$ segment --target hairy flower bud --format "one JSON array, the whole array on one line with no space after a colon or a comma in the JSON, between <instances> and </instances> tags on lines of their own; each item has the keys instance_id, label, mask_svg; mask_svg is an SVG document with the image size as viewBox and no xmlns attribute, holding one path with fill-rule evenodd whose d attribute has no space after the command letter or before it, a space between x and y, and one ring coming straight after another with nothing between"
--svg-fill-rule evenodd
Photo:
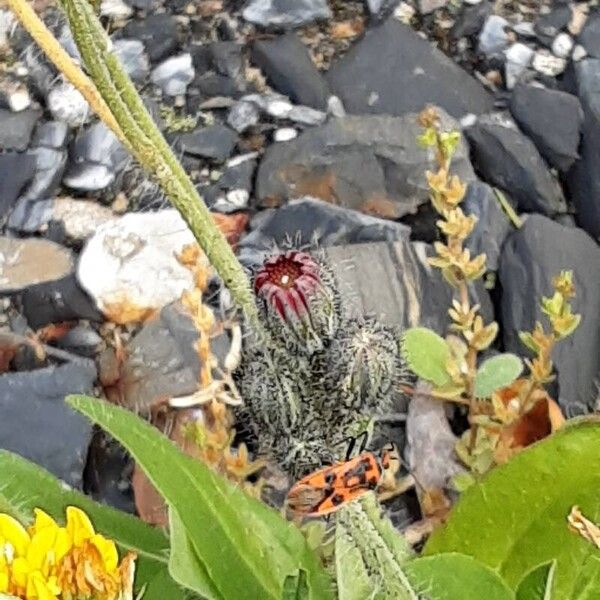
<instances>
[{"instance_id":1,"label":"hairy flower bud","mask_svg":"<svg viewBox=\"0 0 600 600\"><path fill-rule=\"evenodd\" d=\"M308 253L296 251L290 251L268 259L257 272L254 278L254 287L257 297L262 300L262 305L269 327L273 333L283 340L287 348L304 350L309 355L322 349L327 341L331 339L338 326L338 303L333 284L333 277L329 270Z\"/></svg>"}]
</instances>

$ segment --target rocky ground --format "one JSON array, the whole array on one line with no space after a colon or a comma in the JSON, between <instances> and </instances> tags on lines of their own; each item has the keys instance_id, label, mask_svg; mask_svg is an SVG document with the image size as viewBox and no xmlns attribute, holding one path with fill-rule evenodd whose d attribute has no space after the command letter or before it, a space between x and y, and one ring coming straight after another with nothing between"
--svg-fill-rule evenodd
<instances>
[{"instance_id":1,"label":"rocky ground","mask_svg":"<svg viewBox=\"0 0 600 600\"><path fill-rule=\"evenodd\" d=\"M323 246L351 314L375 313L385 322L405 326L419 323L444 330L449 290L426 264L427 244L436 240L435 217L429 207L424 171L433 166L432 157L418 145L415 113L431 102L442 109L446 123L462 130L463 140L453 165L468 186L466 207L480 218L470 248L487 253L490 272L477 294L485 313L501 322L501 347L522 354L518 333L542 317L537 304L560 269L573 269L578 292L574 309L584 316L580 328L555 354L558 381L554 392L568 417L598 409L600 358L600 11L594 2L395 0L102 0L100 11L115 48L159 124L246 265L255 265L276 246ZM109 503L132 511L129 464L121 452L61 403L65 394L76 392L102 394L146 415L162 399L191 393L197 385L199 364L192 345L196 332L176 302L192 277L173 257L192 238L182 221L79 95L47 62L5 8L0 8L0 319L0 446L29 457L70 483ZM41 0L36 7L69 53L76 59L78 52L57 8ZM224 357L230 342L224 334L213 341L216 354ZM502 208L497 189L520 217L521 227Z\"/></svg>"}]
</instances>

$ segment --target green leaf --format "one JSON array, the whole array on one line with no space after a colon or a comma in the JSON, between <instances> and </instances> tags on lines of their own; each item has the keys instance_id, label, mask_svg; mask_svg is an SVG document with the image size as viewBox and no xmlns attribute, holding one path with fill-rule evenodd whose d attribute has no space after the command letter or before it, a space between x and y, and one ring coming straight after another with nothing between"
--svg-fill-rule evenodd
<instances>
[{"instance_id":1,"label":"green leaf","mask_svg":"<svg viewBox=\"0 0 600 600\"><path fill-rule=\"evenodd\" d=\"M600 557L596 556L589 556L585 562L577 580L573 596L573 600L597 600L599 596L600 584Z\"/></svg>"},{"instance_id":2,"label":"green leaf","mask_svg":"<svg viewBox=\"0 0 600 600\"><path fill-rule=\"evenodd\" d=\"M471 557L456 553L444 553L431 556L418 558L405 564L404 568L408 578L419 593L423 594L430 600L514 600L514 594L497 573Z\"/></svg>"},{"instance_id":3,"label":"green leaf","mask_svg":"<svg viewBox=\"0 0 600 600\"><path fill-rule=\"evenodd\" d=\"M505 353L493 357L484 361L480 366L476 374L475 387L475 393L478 398L487 398L495 391L509 385L515 381L523 371L523 364L520 358L513 354Z\"/></svg>"},{"instance_id":4,"label":"green leaf","mask_svg":"<svg viewBox=\"0 0 600 600\"><path fill-rule=\"evenodd\" d=\"M370 597L371 584L369 574L362 558L360 550L353 541L351 534L342 526L336 526L335 541L335 554L336 578L338 594L338 600L362 600Z\"/></svg>"},{"instance_id":5,"label":"green leaf","mask_svg":"<svg viewBox=\"0 0 600 600\"><path fill-rule=\"evenodd\" d=\"M180 518L172 507L169 507L169 525L171 541L171 550L169 564L169 571L174 580L186 588L194 591L207 598L223 598L211 580L204 564L198 556L195 548L188 536L185 528Z\"/></svg>"},{"instance_id":6,"label":"green leaf","mask_svg":"<svg viewBox=\"0 0 600 600\"><path fill-rule=\"evenodd\" d=\"M451 357L450 348L443 338L430 329L419 327L408 329L404 334L402 340L402 353L412 371L421 378L441 387L450 384L451 380L446 370L446 366Z\"/></svg>"},{"instance_id":7,"label":"green leaf","mask_svg":"<svg viewBox=\"0 0 600 600\"><path fill-rule=\"evenodd\" d=\"M309 597L309 591L305 571L301 570L297 576L289 575L284 582L284 587L282 596L282 600L307 600Z\"/></svg>"},{"instance_id":8,"label":"green leaf","mask_svg":"<svg viewBox=\"0 0 600 600\"><path fill-rule=\"evenodd\" d=\"M127 410L99 400L83 396L69 396L67 403L105 429L129 451L178 517L197 558L202 564L213 588L224 598L237 598L241 589L247 597L280 600L286 576L297 574L300 569L306 570L311 599L328 599L332 597L332 585L316 556L308 547L300 531L274 511L211 471L207 466L181 452L173 443L151 426ZM174 541L178 549L185 546L178 537Z\"/></svg>"},{"instance_id":9,"label":"green leaf","mask_svg":"<svg viewBox=\"0 0 600 600\"><path fill-rule=\"evenodd\" d=\"M147 584L147 595L153 591L153 579L161 573L166 573L169 551L169 541L160 530L151 527L134 517L97 503L79 492L73 490L42 468L11 452L0 450L0 511L8 513L23 523L29 523L33 517L33 509L38 507L44 510L59 523L64 523L67 506L75 506L88 513L97 531L117 542L121 552L134 551L138 556L136 563L136 589L141 588L143 584ZM178 598L179 588L169 577L170 583L169 590ZM160 588L165 589L163 583Z\"/></svg>"},{"instance_id":10,"label":"green leaf","mask_svg":"<svg viewBox=\"0 0 600 600\"><path fill-rule=\"evenodd\" d=\"M537 566L526 574L519 584L516 595L516 600L552 600L553 596L552 592L556 567L556 560Z\"/></svg>"},{"instance_id":11,"label":"green leaf","mask_svg":"<svg viewBox=\"0 0 600 600\"><path fill-rule=\"evenodd\" d=\"M569 424L551 436L517 454L506 464L493 469L483 481L467 489L454 507L445 525L433 533L425 548L426 556L443 552L460 552L474 557L498 572L512 588L516 589L523 577L532 569L545 562L557 560L554 589L556 599L571 598L584 562L589 555L600 556L600 550L567 529L567 517L573 505L577 505L591 520L600 521L600 418L573 419Z\"/></svg>"}]
</instances>

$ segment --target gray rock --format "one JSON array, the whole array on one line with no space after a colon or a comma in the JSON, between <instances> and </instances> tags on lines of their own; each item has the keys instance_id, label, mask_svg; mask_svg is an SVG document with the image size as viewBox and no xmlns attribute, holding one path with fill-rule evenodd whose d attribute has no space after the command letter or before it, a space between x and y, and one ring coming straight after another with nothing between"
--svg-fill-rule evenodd
<instances>
[{"instance_id":1,"label":"gray rock","mask_svg":"<svg viewBox=\"0 0 600 600\"><path fill-rule=\"evenodd\" d=\"M448 0L419 0L418 2L419 12L423 15L427 15L447 5Z\"/></svg>"},{"instance_id":2,"label":"gray rock","mask_svg":"<svg viewBox=\"0 0 600 600\"><path fill-rule=\"evenodd\" d=\"M253 103L242 101L235 103L230 110L227 117L227 124L232 128L239 133L242 133L259 122L260 118L260 114L258 108Z\"/></svg>"},{"instance_id":3,"label":"gray rock","mask_svg":"<svg viewBox=\"0 0 600 600\"><path fill-rule=\"evenodd\" d=\"M184 53L167 59L154 68L151 74L151 81L162 89L163 93L169 96L185 95L188 85L194 80L195 72L192 62L192 58L190 53Z\"/></svg>"},{"instance_id":4,"label":"gray rock","mask_svg":"<svg viewBox=\"0 0 600 600\"><path fill-rule=\"evenodd\" d=\"M596 396L595 379L600 371L600 329L597 324L600 311L600 248L580 229L562 226L542 216L530 215L522 228L512 233L506 241L502 255L499 275L503 290L502 305L503 339L507 350L523 354L524 348L519 339L519 331L532 330L536 320L548 324L539 306L542 296L552 296L552 278L562 270L573 270L577 294L572 303L574 313L582 314L582 321L574 334L564 341L558 343L553 354L553 361L558 372L559 402L569 417L589 411Z\"/></svg>"},{"instance_id":5,"label":"gray rock","mask_svg":"<svg viewBox=\"0 0 600 600\"><path fill-rule=\"evenodd\" d=\"M104 318L91 299L78 284L74 273L60 279L27 287L21 295L23 313L26 317L29 325L35 329L42 327L48 324L81 319L97 322L104 322Z\"/></svg>"},{"instance_id":6,"label":"gray rock","mask_svg":"<svg viewBox=\"0 0 600 600\"><path fill-rule=\"evenodd\" d=\"M66 276L73 272L74 264L71 252L67 249L48 240L33 238L23 239L4 237L0 237L0 294L14 293L37 284L57 280Z\"/></svg>"},{"instance_id":7,"label":"gray rock","mask_svg":"<svg viewBox=\"0 0 600 600\"><path fill-rule=\"evenodd\" d=\"M456 40L466 36L471 36L479 33L487 19L492 14L492 6L487 0L474 5L463 4L460 12L457 17L455 22L450 31L450 35L452 39Z\"/></svg>"},{"instance_id":8,"label":"gray rock","mask_svg":"<svg viewBox=\"0 0 600 600\"><path fill-rule=\"evenodd\" d=\"M326 0L250 0L242 12L243 18L247 21L265 27L281 27L286 28L299 26L316 21L331 18L331 13Z\"/></svg>"},{"instance_id":9,"label":"gray rock","mask_svg":"<svg viewBox=\"0 0 600 600\"><path fill-rule=\"evenodd\" d=\"M49 92L46 98L48 108L54 119L64 122L71 127L77 128L87 122L91 114L89 105L85 99L81 94L71 83L59 81Z\"/></svg>"},{"instance_id":10,"label":"gray rock","mask_svg":"<svg viewBox=\"0 0 600 600\"><path fill-rule=\"evenodd\" d=\"M67 160L67 154L66 150L42 147L38 147L30 150L29 154L35 158L36 162L36 171L33 179L23 196L23 201L31 200L46 199L52 197L59 188L66 164Z\"/></svg>"},{"instance_id":11,"label":"gray rock","mask_svg":"<svg viewBox=\"0 0 600 600\"><path fill-rule=\"evenodd\" d=\"M325 112L305 106L293 106L288 115L287 118L296 123L302 125L312 126L319 125L325 122L327 115Z\"/></svg>"},{"instance_id":12,"label":"gray rock","mask_svg":"<svg viewBox=\"0 0 600 600\"><path fill-rule=\"evenodd\" d=\"M63 399L69 394L92 394L96 373L93 362L86 360L25 372L0 375L0 398L2 402L2 418L0 422L0 447L20 455L38 464L71 486L81 488L89 443L91 439L93 426L89 420L66 405Z\"/></svg>"},{"instance_id":13,"label":"gray rock","mask_svg":"<svg viewBox=\"0 0 600 600\"><path fill-rule=\"evenodd\" d=\"M208 127L204 127L182 135L179 140L182 149L185 153L200 157L209 158L219 161L224 161L231 155L237 143L238 137L234 131L223 125L217 124Z\"/></svg>"},{"instance_id":14,"label":"gray rock","mask_svg":"<svg viewBox=\"0 0 600 600\"><path fill-rule=\"evenodd\" d=\"M229 213L238 211L247 208L248 203L253 185L253 179L257 164L254 155L250 155L243 160L232 160L233 164L228 165L222 175L216 183L206 188L200 190L202 195L212 210L224 213Z\"/></svg>"},{"instance_id":15,"label":"gray rock","mask_svg":"<svg viewBox=\"0 0 600 600\"><path fill-rule=\"evenodd\" d=\"M237 79L241 75L244 64L242 53L242 46L236 42L230 41L220 41L218 42L213 42L209 45L211 64L216 72L233 79Z\"/></svg>"},{"instance_id":16,"label":"gray rock","mask_svg":"<svg viewBox=\"0 0 600 600\"><path fill-rule=\"evenodd\" d=\"M57 346L80 356L91 358L95 356L103 341L102 337L89 325L79 324L70 330L57 341Z\"/></svg>"},{"instance_id":17,"label":"gray rock","mask_svg":"<svg viewBox=\"0 0 600 600\"><path fill-rule=\"evenodd\" d=\"M535 53L534 50L521 43L514 43L505 52L506 61L505 66L505 75L506 85L508 89L513 89L523 74L531 64Z\"/></svg>"},{"instance_id":18,"label":"gray rock","mask_svg":"<svg viewBox=\"0 0 600 600\"><path fill-rule=\"evenodd\" d=\"M192 394L199 386L200 365L195 345L198 339L198 332L186 310L178 303L172 303L161 309L159 318L148 322L127 345L125 352L127 358L124 364L120 367L121 373L118 377L123 383L122 390L124 405L146 416L152 407L158 402L168 398ZM100 378L104 381L110 381L111 375L115 368L114 352L106 351L100 359ZM222 362L229 348L229 342L226 334L211 338L211 350Z\"/></svg>"},{"instance_id":19,"label":"gray rock","mask_svg":"<svg viewBox=\"0 0 600 600\"><path fill-rule=\"evenodd\" d=\"M371 17L380 18L388 14L399 4L400 0L366 0L367 7L371 16Z\"/></svg>"},{"instance_id":20,"label":"gray rock","mask_svg":"<svg viewBox=\"0 0 600 600\"><path fill-rule=\"evenodd\" d=\"M509 123L489 118L482 118L474 125L466 129L465 133L471 145L473 162L477 170L485 181L506 191L518 204L520 210L526 212L539 212L549 216L566 211L566 203L560 186L547 167L533 143L516 128Z\"/></svg>"},{"instance_id":21,"label":"gray rock","mask_svg":"<svg viewBox=\"0 0 600 600\"><path fill-rule=\"evenodd\" d=\"M24 190L35 174L35 157L27 153L8 153L0 155L0 219L4 219L5 215L10 211L20 194Z\"/></svg>"},{"instance_id":22,"label":"gray rock","mask_svg":"<svg viewBox=\"0 0 600 600\"><path fill-rule=\"evenodd\" d=\"M111 130L106 127L102 122L98 122L87 129L80 132L77 136L71 148L69 165L62 182L67 186L78 191L100 191L112 184L117 174L123 170L130 159L128 153Z\"/></svg>"},{"instance_id":23,"label":"gray rock","mask_svg":"<svg viewBox=\"0 0 600 600\"><path fill-rule=\"evenodd\" d=\"M286 200L308 195L374 215L394 219L415 211L418 206L428 200L429 194L424 171L434 168L433 151L422 148L416 140L421 130L414 114L403 117L377 116L353 116L331 120L323 126L305 131L297 139L268 148L261 162L257 177L255 194L262 205L278 205ZM466 183L475 179L465 143L460 143L453 163L453 169ZM457 123L444 114L443 121L448 128L457 128Z\"/></svg>"},{"instance_id":24,"label":"gray rock","mask_svg":"<svg viewBox=\"0 0 600 600\"><path fill-rule=\"evenodd\" d=\"M502 17L492 14L486 20L479 37L478 50L489 58L500 55L509 43L509 38L508 33L509 23Z\"/></svg>"},{"instance_id":25,"label":"gray rock","mask_svg":"<svg viewBox=\"0 0 600 600\"><path fill-rule=\"evenodd\" d=\"M290 98L292 102L320 109L325 109L330 92L328 84L314 64L305 45L301 41L295 33L292 32L274 39L257 41L253 44L251 57L253 62L261 69L269 84L277 91Z\"/></svg>"},{"instance_id":26,"label":"gray rock","mask_svg":"<svg viewBox=\"0 0 600 600\"><path fill-rule=\"evenodd\" d=\"M590 57L596 58L600 58L600 10L596 9L588 18L583 29L580 34L578 40L579 44L583 46Z\"/></svg>"},{"instance_id":27,"label":"gray rock","mask_svg":"<svg viewBox=\"0 0 600 600\"><path fill-rule=\"evenodd\" d=\"M584 120L582 132L582 140L580 148L581 160L577 161L569 175L568 183L571 196L577 210L577 218L579 225L595 238L600 240L600 174L598 170L598 166L600 159L600 59L587 59L582 61L575 66L578 94L584 113Z\"/></svg>"},{"instance_id":28,"label":"gray rock","mask_svg":"<svg viewBox=\"0 0 600 600\"><path fill-rule=\"evenodd\" d=\"M541 16L534 24L534 30L539 40L546 45L550 46L555 37L560 33L560 31L565 29L571 20L572 16L572 11L571 7L567 5L559 6L547 14Z\"/></svg>"},{"instance_id":29,"label":"gray rock","mask_svg":"<svg viewBox=\"0 0 600 600\"><path fill-rule=\"evenodd\" d=\"M511 98L510 105L511 113L521 128L532 140L544 158L553 166L563 172L567 171L579 156L578 151L583 121L583 110L577 97L561 91L548 89L531 85L519 85L515 89Z\"/></svg>"},{"instance_id":30,"label":"gray rock","mask_svg":"<svg viewBox=\"0 0 600 600\"><path fill-rule=\"evenodd\" d=\"M430 246L421 242L411 242L401 240L391 243L382 242L329 247L324 250L325 256L333 269L341 296L343 308L349 318L359 318L365 315L372 315L385 325L397 327L403 329L415 326L429 327L441 334L446 334L449 323L448 309L454 292L441 275L439 269L432 269L427 260L434 253ZM481 305L485 322L493 319L493 309L488 293L479 281L472 293L472 301Z\"/></svg>"},{"instance_id":31,"label":"gray rock","mask_svg":"<svg viewBox=\"0 0 600 600\"><path fill-rule=\"evenodd\" d=\"M147 77L150 67L148 57L145 51L144 45L141 40L133 39L118 39L113 42L113 51L121 61L125 70L134 81L142 81Z\"/></svg>"},{"instance_id":32,"label":"gray rock","mask_svg":"<svg viewBox=\"0 0 600 600\"><path fill-rule=\"evenodd\" d=\"M4 109L0 109L0 150L7 151L15 150L20 151L26 150L30 142L33 130L41 114L40 110L32 109L23 110L17 113Z\"/></svg>"},{"instance_id":33,"label":"gray rock","mask_svg":"<svg viewBox=\"0 0 600 600\"><path fill-rule=\"evenodd\" d=\"M144 45L149 58L152 63L156 63L166 58L171 55L178 49L179 45L177 34L177 23L175 17L165 13L160 14L151 14L140 20L132 20L119 32L126 38L140 40Z\"/></svg>"},{"instance_id":34,"label":"gray rock","mask_svg":"<svg viewBox=\"0 0 600 600\"><path fill-rule=\"evenodd\" d=\"M65 147L69 130L68 125L62 121L46 121L39 124L34 133L32 141L32 146L42 146L47 148L60 149Z\"/></svg>"},{"instance_id":35,"label":"gray rock","mask_svg":"<svg viewBox=\"0 0 600 600\"><path fill-rule=\"evenodd\" d=\"M509 219L501 207L492 188L486 184L478 181L469 184L463 205L464 213L475 215L478 220L474 230L467 240L466 245L473 256L483 253L487 255L487 267L489 271L497 271L502 247L506 238L512 229Z\"/></svg>"},{"instance_id":36,"label":"gray rock","mask_svg":"<svg viewBox=\"0 0 600 600\"><path fill-rule=\"evenodd\" d=\"M332 246L385 241L409 240L410 229L402 224L362 214L342 207L334 206L316 199L307 197L291 201L285 206L275 210L262 211L253 218L250 225L251 232L238 243L238 256L243 263L249 266L255 266L261 264L266 256L273 253L273 248L278 247L284 249L291 244L298 248L320 248Z\"/></svg>"},{"instance_id":37,"label":"gray rock","mask_svg":"<svg viewBox=\"0 0 600 600\"><path fill-rule=\"evenodd\" d=\"M353 46L347 54L334 62L327 75L333 93L340 97L349 113L368 113L398 115L422 110L427 103L440 106L457 119L467 113L479 114L491 110L493 102L491 97L483 86L428 42L419 37L413 30L392 18L380 26L368 30L363 38Z\"/></svg>"}]
</instances>

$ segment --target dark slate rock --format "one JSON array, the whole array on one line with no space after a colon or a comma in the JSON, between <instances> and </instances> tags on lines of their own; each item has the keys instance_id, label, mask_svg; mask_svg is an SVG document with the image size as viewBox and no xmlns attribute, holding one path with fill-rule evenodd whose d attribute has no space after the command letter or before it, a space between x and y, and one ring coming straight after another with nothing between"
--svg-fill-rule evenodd
<instances>
[{"instance_id":1,"label":"dark slate rock","mask_svg":"<svg viewBox=\"0 0 600 600\"><path fill-rule=\"evenodd\" d=\"M432 269L426 260L435 253L430 246L421 242L399 241L337 246L326 248L324 253L334 272L342 300L341 305L347 316L359 318L365 315L373 315L386 325L399 327L403 329L415 326L429 327L441 334L446 334L449 323L448 308L451 304L453 292L438 269ZM489 294L479 281L472 293L472 301L481 305L485 322L494 318Z\"/></svg>"},{"instance_id":2,"label":"dark slate rock","mask_svg":"<svg viewBox=\"0 0 600 600\"><path fill-rule=\"evenodd\" d=\"M4 218L13 206L20 194L26 187L33 177L35 173L35 169L36 161L35 157L29 154L8 153L0 155L0 221Z\"/></svg>"},{"instance_id":3,"label":"dark slate rock","mask_svg":"<svg viewBox=\"0 0 600 600\"><path fill-rule=\"evenodd\" d=\"M22 151L26 150L31 139L33 130L41 114L39 110L33 109L29 109L16 113L10 111L5 109L0 109L0 150L9 151L11 150Z\"/></svg>"},{"instance_id":4,"label":"dark slate rock","mask_svg":"<svg viewBox=\"0 0 600 600\"><path fill-rule=\"evenodd\" d=\"M555 8L549 13L542 16L534 23L534 30L539 40L545 45L550 46L556 35L566 28L572 17L572 11L569 6L563 5Z\"/></svg>"},{"instance_id":5,"label":"dark slate rock","mask_svg":"<svg viewBox=\"0 0 600 600\"><path fill-rule=\"evenodd\" d=\"M114 41L113 46L113 51L122 63L124 69L130 77L132 79L137 82L143 82L148 75L150 67L148 57L145 51L145 46L141 40L121 38Z\"/></svg>"},{"instance_id":6,"label":"dark slate rock","mask_svg":"<svg viewBox=\"0 0 600 600\"><path fill-rule=\"evenodd\" d=\"M466 129L465 133L471 145L473 164L481 176L485 181L506 191L518 204L520 210L526 212L538 212L548 215L552 215L566 211L566 204L560 185L552 175L533 143L516 128L508 123L489 119L480 119L476 124Z\"/></svg>"},{"instance_id":7,"label":"dark slate rock","mask_svg":"<svg viewBox=\"0 0 600 600\"><path fill-rule=\"evenodd\" d=\"M238 98L244 93L239 82L227 76L218 73L208 72L194 79L192 86L196 88L201 94L205 98L223 97Z\"/></svg>"},{"instance_id":8,"label":"dark slate rock","mask_svg":"<svg viewBox=\"0 0 600 600\"><path fill-rule=\"evenodd\" d=\"M234 79L238 78L242 71L243 63L242 51L243 47L238 43L230 41L211 42L210 49L212 66L216 72Z\"/></svg>"},{"instance_id":9,"label":"dark slate rock","mask_svg":"<svg viewBox=\"0 0 600 600\"><path fill-rule=\"evenodd\" d=\"M61 149L66 146L69 129L67 123L60 121L44 121L46 122L39 123L34 133L32 140L32 146L56 149Z\"/></svg>"},{"instance_id":10,"label":"dark slate rock","mask_svg":"<svg viewBox=\"0 0 600 600\"><path fill-rule=\"evenodd\" d=\"M565 173L579 156L578 151L583 121L583 113L581 105L577 97L567 93L531 85L517 85L513 92L510 103L510 109L513 116L525 134L531 138L542 155L550 164Z\"/></svg>"},{"instance_id":11,"label":"dark slate rock","mask_svg":"<svg viewBox=\"0 0 600 600\"><path fill-rule=\"evenodd\" d=\"M428 201L429 194L424 172L435 168L433 152L418 145L417 138L421 130L415 114L399 117L373 115L353 116L331 120L321 127L309 129L292 141L273 145L266 151L258 171L255 192L260 204L267 206L279 205L286 200L308 195L377 216L395 219L415 211L419 205ZM466 183L475 179L465 143L461 141L452 167ZM457 122L445 115L442 120L447 128L457 128Z\"/></svg>"},{"instance_id":12,"label":"dark slate rock","mask_svg":"<svg viewBox=\"0 0 600 600\"><path fill-rule=\"evenodd\" d=\"M156 63L175 53L179 46L177 34L177 27L175 18L167 14L150 15L139 21L134 20L129 22L121 31L122 37L141 40L144 45L149 58L151 62Z\"/></svg>"},{"instance_id":13,"label":"dark slate rock","mask_svg":"<svg viewBox=\"0 0 600 600\"><path fill-rule=\"evenodd\" d=\"M578 93L584 112L584 120L582 141L580 148L581 160L577 161L569 175L569 187L572 199L577 210L577 219L579 224L596 239L600 239L600 172L598 168L600 164L600 59L587 59L576 65L576 72L578 87Z\"/></svg>"},{"instance_id":14,"label":"dark slate rock","mask_svg":"<svg viewBox=\"0 0 600 600\"><path fill-rule=\"evenodd\" d=\"M226 168L219 180L214 184L199 190L204 199L211 209L218 212L227 213L235 212L247 208L249 198L252 190L254 174L258 163L253 158L249 158Z\"/></svg>"},{"instance_id":15,"label":"dark slate rock","mask_svg":"<svg viewBox=\"0 0 600 600\"><path fill-rule=\"evenodd\" d=\"M64 402L65 395L76 393L92 394L96 371L92 361L83 360L58 366L54 366L29 372L11 373L0 376L0 399L2 407L2 418L0 422L0 447L20 455L40 465L71 486L81 488L88 447L92 434L92 424L88 419L68 407Z\"/></svg>"},{"instance_id":16,"label":"dark slate rock","mask_svg":"<svg viewBox=\"0 0 600 600\"><path fill-rule=\"evenodd\" d=\"M36 171L33 179L22 198L26 201L51 198L59 188L66 164L67 160L67 151L43 147L38 147L30 150L29 154L35 158L36 162Z\"/></svg>"},{"instance_id":17,"label":"dark slate rock","mask_svg":"<svg viewBox=\"0 0 600 600\"><path fill-rule=\"evenodd\" d=\"M499 264L499 259L504 242L512 228L509 220L502 208L492 188L483 182L474 182L469 185L464 201L463 208L466 214L474 214L478 220L474 230L467 240L466 245L474 256L484 252L487 257L487 267L489 271L497 271Z\"/></svg>"},{"instance_id":18,"label":"dark slate rock","mask_svg":"<svg viewBox=\"0 0 600 600\"><path fill-rule=\"evenodd\" d=\"M455 40L465 37L473 36L480 32L486 20L492 13L493 8L491 3L487 0L483 0L477 4L463 4L460 12L457 17L455 22L450 31L451 38Z\"/></svg>"},{"instance_id":19,"label":"dark slate rock","mask_svg":"<svg viewBox=\"0 0 600 600\"><path fill-rule=\"evenodd\" d=\"M379 20L384 18L388 16L398 4L399 4L400 0L366 0L367 7L372 19Z\"/></svg>"},{"instance_id":20,"label":"dark slate rock","mask_svg":"<svg viewBox=\"0 0 600 600\"><path fill-rule=\"evenodd\" d=\"M579 36L578 41L586 50L589 56L595 58L600 58L600 10L596 9L588 18L584 27Z\"/></svg>"},{"instance_id":21,"label":"dark slate rock","mask_svg":"<svg viewBox=\"0 0 600 600\"><path fill-rule=\"evenodd\" d=\"M291 32L285 35L269 40L256 41L252 47L251 59L262 71L270 85L277 91L287 96L295 103L321 109L326 109L328 99L331 94L327 83L313 62L307 49L295 33Z\"/></svg>"},{"instance_id":22,"label":"dark slate rock","mask_svg":"<svg viewBox=\"0 0 600 600\"><path fill-rule=\"evenodd\" d=\"M242 15L245 20L264 27L296 27L319 20L327 19L332 15L326 0L250 0L244 9Z\"/></svg>"},{"instance_id":23,"label":"dark slate rock","mask_svg":"<svg viewBox=\"0 0 600 600\"><path fill-rule=\"evenodd\" d=\"M184 134L179 138L179 142L184 152L196 156L213 159L219 161L224 161L231 155L237 143L238 137L234 131L227 127L222 125L217 124L208 127L200 128L192 132Z\"/></svg>"},{"instance_id":24,"label":"dark slate rock","mask_svg":"<svg viewBox=\"0 0 600 600\"><path fill-rule=\"evenodd\" d=\"M31 326L36 329L50 323L81 319L99 322L104 320L102 315L88 295L79 287L75 274L74 274L52 282L30 286L22 293L23 312Z\"/></svg>"},{"instance_id":25,"label":"dark slate rock","mask_svg":"<svg viewBox=\"0 0 600 600\"><path fill-rule=\"evenodd\" d=\"M304 198L291 201L283 207L260 212L252 220L250 224L251 232L242 239L238 245L238 252L240 260L249 267L261 264L266 256L272 253L275 246L284 249L290 245L299 248L319 248L339 245L386 241L409 240L410 229L399 223L366 215L341 207L331 205L313 198Z\"/></svg>"},{"instance_id":26,"label":"dark slate rock","mask_svg":"<svg viewBox=\"0 0 600 600\"><path fill-rule=\"evenodd\" d=\"M71 329L63 336L57 340L57 346L77 355L85 357L92 358L96 355L103 342L101 337L90 325L80 324Z\"/></svg>"},{"instance_id":27,"label":"dark slate rock","mask_svg":"<svg viewBox=\"0 0 600 600\"><path fill-rule=\"evenodd\" d=\"M600 248L580 229L560 225L547 218L537 215L530 215L522 228L512 233L506 241L502 255L499 275L503 290L502 303L503 339L507 350L523 354L524 350L519 338L519 331L532 329L537 321L548 323L539 306L541 297L551 295L553 278L562 270L573 270L577 293L572 303L574 312L582 315L582 322L572 336L558 344L552 356L558 373L559 401L569 417L587 411L592 405L597 393L595 383L600 367L600 328L597 323L600 312Z\"/></svg>"},{"instance_id":28,"label":"dark slate rock","mask_svg":"<svg viewBox=\"0 0 600 600\"><path fill-rule=\"evenodd\" d=\"M491 110L493 103L491 95L473 78L440 51L421 38L410 28L392 18L380 26L369 30L361 40L355 44L345 56L334 62L327 75L333 93L340 97L348 113L369 113L398 115L422 110L428 102L440 106L453 116L461 117L466 113L478 114Z\"/></svg>"},{"instance_id":29,"label":"dark slate rock","mask_svg":"<svg viewBox=\"0 0 600 600\"><path fill-rule=\"evenodd\" d=\"M114 354L111 350L104 353L100 359L100 379L105 383L114 375L121 381L119 394L123 395L122 401L124 405L137 412L147 414L156 403L167 398L190 395L198 389L200 366L195 345L198 339L198 332L192 322L188 312L177 302L162 308L159 318L147 323L127 345L125 350L126 362L117 369L117 374L111 375L115 367ZM227 334L211 337L211 349L222 365L229 348L229 340Z\"/></svg>"}]
</instances>

